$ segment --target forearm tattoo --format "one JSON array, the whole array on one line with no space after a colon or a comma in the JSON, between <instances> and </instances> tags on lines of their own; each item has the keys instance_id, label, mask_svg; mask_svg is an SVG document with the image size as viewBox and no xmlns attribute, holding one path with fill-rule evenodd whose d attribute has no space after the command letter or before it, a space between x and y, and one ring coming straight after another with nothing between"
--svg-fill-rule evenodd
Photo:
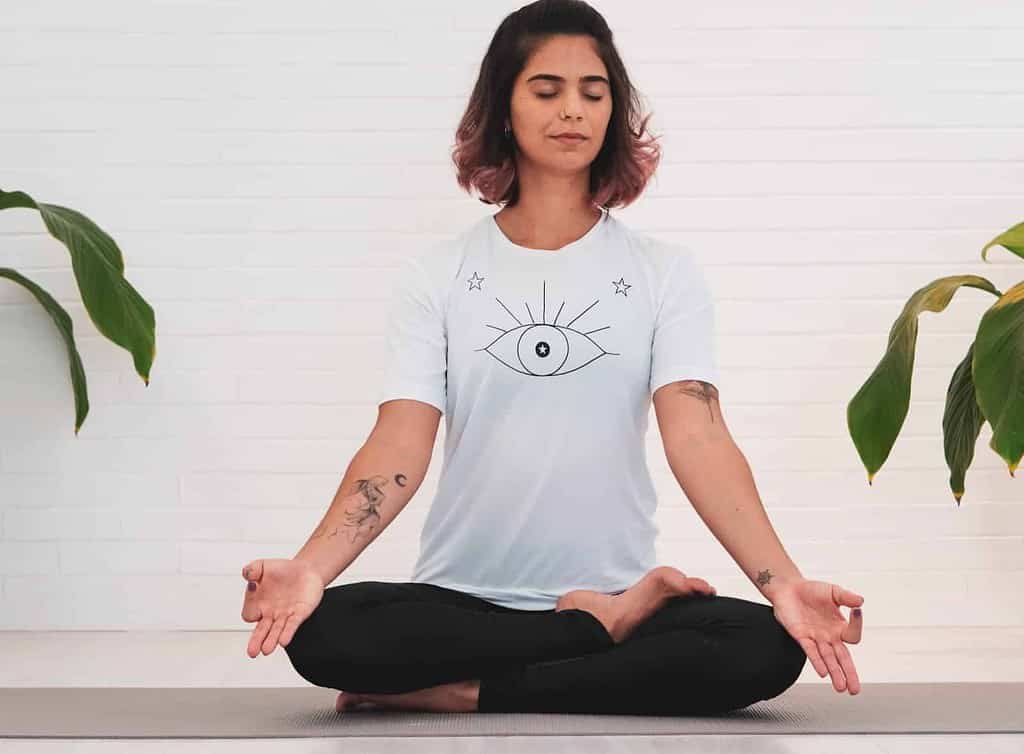
<instances>
[{"instance_id":1,"label":"forearm tattoo","mask_svg":"<svg viewBox=\"0 0 1024 754\"><path fill-rule=\"evenodd\" d=\"M757 578L757 582L759 586L763 586L769 583L773 576L769 569L764 570L759 572Z\"/></svg>"},{"instance_id":2,"label":"forearm tattoo","mask_svg":"<svg viewBox=\"0 0 1024 754\"><path fill-rule=\"evenodd\" d=\"M352 494L356 507L345 511L346 526L350 531L349 542L354 543L360 534L369 535L380 522L379 508L386 496L383 489L390 482L387 478L379 475L375 475L369 478L356 480L355 488ZM324 521L310 537L310 540L325 536L329 538L336 536L339 530L338 525L330 526ZM394 475L394 481L401 487L407 486L407 477L401 473Z\"/></svg>"},{"instance_id":3,"label":"forearm tattoo","mask_svg":"<svg viewBox=\"0 0 1024 754\"><path fill-rule=\"evenodd\" d=\"M708 406L709 414L712 423L714 423L714 417L711 405L712 400L718 402L719 394L715 386L705 381L694 380L678 381L678 393L690 396L702 401Z\"/></svg>"}]
</instances>

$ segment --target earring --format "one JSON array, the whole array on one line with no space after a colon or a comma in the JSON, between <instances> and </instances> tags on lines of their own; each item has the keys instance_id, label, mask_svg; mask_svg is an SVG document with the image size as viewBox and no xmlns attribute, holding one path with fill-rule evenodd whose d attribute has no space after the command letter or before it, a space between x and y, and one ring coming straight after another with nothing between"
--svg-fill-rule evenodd
<instances>
[{"instance_id":1,"label":"earring","mask_svg":"<svg viewBox=\"0 0 1024 754\"><path fill-rule=\"evenodd\" d=\"M510 137L512 132L511 131L510 126L506 123L504 130L504 134L506 138Z\"/></svg>"}]
</instances>

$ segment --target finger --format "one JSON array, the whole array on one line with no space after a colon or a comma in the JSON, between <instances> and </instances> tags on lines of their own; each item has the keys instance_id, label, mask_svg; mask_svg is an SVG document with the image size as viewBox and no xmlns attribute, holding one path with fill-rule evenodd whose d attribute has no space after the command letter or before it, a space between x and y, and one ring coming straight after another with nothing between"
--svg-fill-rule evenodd
<instances>
[{"instance_id":1,"label":"finger","mask_svg":"<svg viewBox=\"0 0 1024 754\"><path fill-rule=\"evenodd\" d=\"M263 560L259 559L251 562L242 568L242 574L243 578L249 581L259 582L262 578L264 569L263 568Z\"/></svg>"},{"instance_id":2,"label":"finger","mask_svg":"<svg viewBox=\"0 0 1024 754\"><path fill-rule=\"evenodd\" d=\"M858 607L862 605L864 601L864 597L856 593L839 585L833 584L833 600L838 605L844 605L850 607Z\"/></svg>"},{"instance_id":3,"label":"finger","mask_svg":"<svg viewBox=\"0 0 1024 754\"><path fill-rule=\"evenodd\" d=\"M859 608L854 608L851 612L849 623L840 634L843 641L853 644L859 643L862 637L863 621L862 610Z\"/></svg>"},{"instance_id":4,"label":"finger","mask_svg":"<svg viewBox=\"0 0 1024 754\"><path fill-rule=\"evenodd\" d=\"M287 647L290 643L294 635L302 621L302 619L297 612L293 611L287 618L284 624L279 641L282 647Z\"/></svg>"},{"instance_id":5,"label":"finger","mask_svg":"<svg viewBox=\"0 0 1024 754\"><path fill-rule=\"evenodd\" d=\"M243 606L241 614L243 621L251 623L259 620L262 616L261 611L252 592L247 592L243 600Z\"/></svg>"},{"instance_id":6,"label":"finger","mask_svg":"<svg viewBox=\"0 0 1024 754\"><path fill-rule=\"evenodd\" d=\"M697 577L689 577L690 581L695 582L695 583L699 590L704 591L709 593L713 591L713 587L705 580Z\"/></svg>"},{"instance_id":7,"label":"finger","mask_svg":"<svg viewBox=\"0 0 1024 754\"><path fill-rule=\"evenodd\" d=\"M269 629L272 624L272 621L269 616L263 616L253 631L247 648L248 654L252 659L259 654L259 647L263 642Z\"/></svg>"},{"instance_id":8,"label":"finger","mask_svg":"<svg viewBox=\"0 0 1024 754\"><path fill-rule=\"evenodd\" d=\"M820 677L825 677L827 674L827 668L818 650L816 643L809 638L802 638L797 641L803 649L811 662L813 667Z\"/></svg>"},{"instance_id":9,"label":"finger","mask_svg":"<svg viewBox=\"0 0 1024 754\"><path fill-rule=\"evenodd\" d=\"M846 677L848 690L851 695L856 695L860 690L860 681L854 665L852 657L845 645L840 641L832 643L832 647L836 655Z\"/></svg>"},{"instance_id":10,"label":"finger","mask_svg":"<svg viewBox=\"0 0 1024 754\"><path fill-rule=\"evenodd\" d=\"M819 649L824 659L832 678L832 682L834 687L837 692L841 692L845 690L846 686L846 678L833 650L830 642L824 640L818 642Z\"/></svg>"},{"instance_id":11,"label":"finger","mask_svg":"<svg viewBox=\"0 0 1024 754\"><path fill-rule=\"evenodd\" d=\"M286 622L280 641L282 647L287 647L293 638L300 625L308 618L312 611L302 602L292 610L292 611Z\"/></svg>"},{"instance_id":12,"label":"finger","mask_svg":"<svg viewBox=\"0 0 1024 754\"><path fill-rule=\"evenodd\" d=\"M276 617L272 626L262 646L263 654L267 655L271 654L276 647L280 635L288 615L285 613Z\"/></svg>"}]
</instances>

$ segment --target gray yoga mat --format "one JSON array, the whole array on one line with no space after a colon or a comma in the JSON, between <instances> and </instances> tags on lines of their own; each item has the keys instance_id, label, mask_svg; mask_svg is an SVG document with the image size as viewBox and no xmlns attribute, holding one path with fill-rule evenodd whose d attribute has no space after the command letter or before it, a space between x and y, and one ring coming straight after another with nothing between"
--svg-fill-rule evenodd
<instances>
[{"instance_id":1,"label":"gray yoga mat","mask_svg":"<svg viewBox=\"0 0 1024 754\"><path fill-rule=\"evenodd\" d=\"M857 696L836 693L829 684L797 683L777 698L719 715L682 717L545 713L441 713L365 708L338 714L333 707L337 692L319 687L280 688L26 687L0 689L0 738L276 738L366 736L417 736L597 735L897 733L957 733L1024 732L1024 683L865 683Z\"/></svg>"}]
</instances>

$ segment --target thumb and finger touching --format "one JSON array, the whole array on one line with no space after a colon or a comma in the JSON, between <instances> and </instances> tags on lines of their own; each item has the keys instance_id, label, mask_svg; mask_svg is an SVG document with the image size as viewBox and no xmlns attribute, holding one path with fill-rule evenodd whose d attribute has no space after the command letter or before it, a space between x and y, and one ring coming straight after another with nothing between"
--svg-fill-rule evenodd
<instances>
[{"instance_id":1,"label":"thumb and finger touching","mask_svg":"<svg viewBox=\"0 0 1024 754\"><path fill-rule=\"evenodd\" d=\"M849 621L843 628L841 632L841 640L850 643L857 643L861 640L863 627L863 617L861 607L864 601L864 597L850 590L838 585L833 585L833 600L837 607L846 606L851 608Z\"/></svg>"},{"instance_id":2,"label":"thumb and finger touching","mask_svg":"<svg viewBox=\"0 0 1024 754\"><path fill-rule=\"evenodd\" d=\"M245 565L242 570L242 576L248 583L247 591L244 597L241 617L246 622L254 622L258 620L262 617L262 611L256 603L256 598L254 593L263 574L263 565L262 560L258 560Z\"/></svg>"},{"instance_id":3,"label":"thumb and finger touching","mask_svg":"<svg viewBox=\"0 0 1024 754\"><path fill-rule=\"evenodd\" d=\"M251 634L247 649L248 656L254 657L261 652L268 656L277 645L287 646L300 626L313 612L324 589L313 587L314 579L308 578L302 579L289 572L278 571L274 579L263 579L267 574L264 560L255 560L243 567L242 575L248 582L248 590L245 595L242 616L247 622L258 622Z\"/></svg>"},{"instance_id":4,"label":"thumb and finger touching","mask_svg":"<svg viewBox=\"0 0 1024 754\"><path fill-rule=\"evenodd\" d=\"M246 580L259 582L263 575L263 560L255 560L243 567L242 571L242 575Z\"/></svg>"},{"instance_id":5,"label":"thumb and finger touching","mask_svg":"<svg viewBox=\"0 0 1024 754\"><path fill-rule=\"evenodd\" d=\"M860 608L856 608L852 610L848 625L843 628L841 635L842 640L846 642L855 644L861 642L863 627L863 616Z\"/></svg>"},{"instance_id":6,"label":"thumb and finger touching","mask_svg":"<svg viewBox=\"0 0 1024 754\"><path fill-rule=\"evenodd\" d=\"M245 622L258 622L251 633L247 648L248 657L255 657L260 651L274 625L273 615L264 612L264 608L268 607L268 599L264 596L258 596L256 591L264 574L263 560L255 560L245 565L242 569L241 575L248 583L243 603L242 617Z\"/></svg>"},{"instance_id":7,"label":"thumb and finger touching","mask_svg":"<svg viewBox=\"0 0 1024 754\"><path fill-rule=\"evenodd\" d=\"M861 606L864 601L863 596L834 583L830 587L832 601L837 613L840 606L851 607L849 621L843 620L843 626L839 634L838 649L849 659L849 654L842 642L854 644L859 643L862 637L863 621ZM831 642L817 636L808 631L805 635L801 634L795 637L797 641L804 650L814 669L820 677L824 677L841 669L836 657L837 651Z\"/></svg>"}]
</instances>

